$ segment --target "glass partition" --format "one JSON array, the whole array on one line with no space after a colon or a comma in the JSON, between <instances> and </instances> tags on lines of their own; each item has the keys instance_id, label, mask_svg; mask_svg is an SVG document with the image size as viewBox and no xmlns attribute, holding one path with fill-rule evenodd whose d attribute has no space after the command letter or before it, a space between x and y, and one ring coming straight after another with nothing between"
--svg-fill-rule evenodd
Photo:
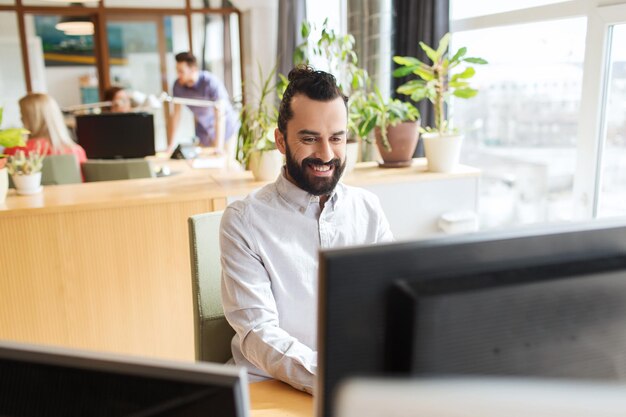
<instances>
[{"instance_id":1,"label":"glass partition","mask_svg":"<svg viewBox=\"0 0 626 417\"><path fill-rule=\"evenodd\" d=\"M35 15L25 14L27 37L29 41L29 61L33 91L38 92L46 92L56 99L61 107L97 102L99 98L98 83L93 35L69 35L55 28L61 17L57 15ZM31 43L38 45L33 51L30 47Z\"/></svg>"},{"instance_id":2,"label":"glass partition","mask_svg":"<svg viewBox=\"0 0 626 417\"><path fill-rule=\"evenodd\" d=\"M241 59L240 52L239 27L240 22L236 13L226 14L193 14L192 19L194 55L198 58L201 68L211 72L223 80L233 102L240 102L242 95Z\"/></svg>"},{"instance_id":3,"label":"glass partition","mask_svg":"<svg viewBox=\"0 0 626 417\"><path fill-rule=\"evenodd\" d=\"M19 111L18 100L26 94L26 83L24 78L24 74L22 60L22 51L19 39L18 32L17 17L15 12L10 12L0 11L0 49L2 52L2 58L0 61L0 106L4 108L4 113L1 128L22 126ZM29 53L34 56L34 52L39 45L34 39L29 38Z\"/></svg>"},{"instance_id":4,"label":"glass partition","mask_svg":"<svg viewBox=\"0 0 626 417\"><path fill-rule=\"evenodd\" d=\"M189 49L186 22L184 16L162 16L125 17L117 17L107 22L107 35L109 46L110 74L111 84L128 89L131 94L135 93L135 105L143 106L148 95L158 96L164 91L169 91L176 77L174 53ZM167 146L167 107L159 109L153 109L155 124L155 146L157 150L164 150Z\"/></svg>"}]
</instances>

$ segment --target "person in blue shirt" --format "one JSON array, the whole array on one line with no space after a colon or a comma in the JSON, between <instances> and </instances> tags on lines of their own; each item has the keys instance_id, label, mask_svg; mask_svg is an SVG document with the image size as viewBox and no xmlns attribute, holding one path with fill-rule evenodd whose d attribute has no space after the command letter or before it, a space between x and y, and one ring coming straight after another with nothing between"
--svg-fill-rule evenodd
<instances>
[{"instance_id":1,"label":"person in blue shirt","mask_svg":"<svg viewBox=\"0 0 626 417\"><path fill-rule=\"evenodd\" d=\"M237 132L237 116L233 108L227 91L222 81L214 75L207 71L200 71L195 56L189 52L182 52L175 56L176 62L177 78L173 87L173 96L177 97L212 101L220 104L223 114L223 118L218 118L218 107L187 106L194 113L195 125L195 132L202 146L213 147L219 152L223 151L226 142L230 147ZM174 137L180 121L181 104L175 104L169 127L168 138L168 144L169 148L174 148ZM224 122L224 126L219 125Z\"/></svg>"}]
</instances>

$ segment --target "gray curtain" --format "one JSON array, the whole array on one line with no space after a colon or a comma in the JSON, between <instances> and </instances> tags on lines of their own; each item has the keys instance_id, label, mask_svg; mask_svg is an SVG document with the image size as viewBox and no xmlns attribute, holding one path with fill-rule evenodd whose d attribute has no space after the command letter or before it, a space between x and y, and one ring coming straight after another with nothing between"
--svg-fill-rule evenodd
<instances>
[{"instance_id":1,"label":"gray curtain","mask_svg":"<svg viewBox=\"0 0 626 417\"><path fill-rule=\"evenodd\" d=\"M415 56L421 60L428 60L419 45L420 40L431 46L436 47L440 38L449 31L449 0L393 0L394 6L394 24L395 28L394 49L394 55L409 56ZM434 115L429 102L423 101L417 105L420 112L423 126L434 124ZM413 77L392 78L392 88L394 96L406 100L406 96L398 95L395 91L397 87ZM423 147L421 140L414 156L423 156Z\"/></svg>"},{"instance_id":2,"label":"gray curtain","mask_svg":"<svg viewBox=\"0 0 626 417\"><path fill-rule=\"evenodd\" d=\"M277 68L277 72L287 75L289 71L293 68L293 54L295 47L303 41L300 30L300 26L306 19L306 0L279 0L278 19Z\"/></svg>"}]
</instances>

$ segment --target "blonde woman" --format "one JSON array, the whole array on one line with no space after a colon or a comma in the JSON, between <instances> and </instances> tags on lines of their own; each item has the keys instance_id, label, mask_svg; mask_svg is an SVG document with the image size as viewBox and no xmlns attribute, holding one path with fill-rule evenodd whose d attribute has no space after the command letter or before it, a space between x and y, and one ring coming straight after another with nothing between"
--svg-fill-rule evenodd
<instances>
[{"instance_id":1,"label":"blonde woman","mask_svg":"<svg viewBox=\"0 0 626 417\"><path fill-rule=\"evenodd\" d=\"M9 155L13 154L20 149L28 152L39 149L45 150L46 155L68 154L72 154L76 155L78 162L81 164L87 160L84 149L73 141L64 122L62 113L57 103L51 96L41 93L30 93L20 99L19 104L23 123L25 128L30 131L30 137L25 147L20 147L8 148L4 150L5 154Z\"/></svg>"}]
</instances>

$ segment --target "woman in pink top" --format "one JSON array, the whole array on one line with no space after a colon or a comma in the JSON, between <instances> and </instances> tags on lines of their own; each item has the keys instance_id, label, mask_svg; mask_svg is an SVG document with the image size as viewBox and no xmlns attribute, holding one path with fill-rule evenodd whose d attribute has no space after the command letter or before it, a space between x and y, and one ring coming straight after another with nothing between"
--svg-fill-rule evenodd
<instances>
[{"instance_id":1,"label":"woman in pink top","mask_svg":"<svg viewBox=\"0 0 626 417\"><path fill-rule=\"evenodd\" d=\"M25 128L30 131L30 138L27 142L25 147L20 147L8 148L3 151L4 154L11 155L20 149L28 152L39 149L43 150L47 155L70 154L75 154L80 165L87 160L84 149L73 141L64 122L62 113L56 101L50 95L39 93L29 93L19 101L20 109L23 123Z\"/></svg>"}]
</instances>

